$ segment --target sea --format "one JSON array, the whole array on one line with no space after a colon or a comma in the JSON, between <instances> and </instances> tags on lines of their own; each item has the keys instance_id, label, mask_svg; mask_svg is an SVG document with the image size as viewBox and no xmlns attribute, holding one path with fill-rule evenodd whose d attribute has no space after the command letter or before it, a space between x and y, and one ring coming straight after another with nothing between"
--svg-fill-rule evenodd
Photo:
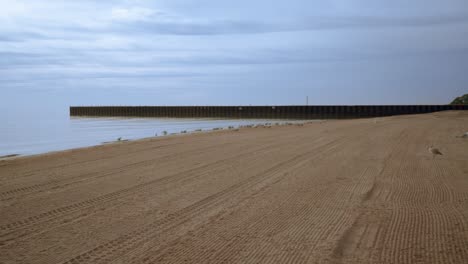
<instances>
[{"instance_id":1,"label":"sea","mask_svg":"<svg viewBox=\"0 0 468 264\"><path fill-rule=\"evenodd\" d=\"M164 130L169 134L185 131L190 132L197 130L209 131L215 128L227 128L231 126L237 127L245 125L252 125L276 122L287 122L283 120L273 120L250 119L246 120L232 119L213 119L209 118L197 119L162 118L147 118L87 117L70 117L66 112L52 113L42 115L38 113L24 115L16 113L4 113L0 118L0 156L13 155L30 155L98 145L118 140L133 140L164 135Z\"/></svg>"}]
</instances>

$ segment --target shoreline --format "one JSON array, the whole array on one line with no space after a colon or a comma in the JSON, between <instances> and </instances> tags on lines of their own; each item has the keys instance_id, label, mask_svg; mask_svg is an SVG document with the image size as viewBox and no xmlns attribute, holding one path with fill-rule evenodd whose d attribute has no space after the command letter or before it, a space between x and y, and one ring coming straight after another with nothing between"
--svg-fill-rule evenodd
<instances>
[{"instance_id":1,"label":"shoreline","mask_svg":"<svg viewBox=\"0 0 468 264\"><path fill-rule=\"evenodd\" d=\"M0 156L0 160L5 159L16 157L21 155L19 154L8 154L6 155Z\"/></svg>"},{"instance_id":2,"label":"shoreline","mask_svg":"<svg viewBox=\"0 0 468 264\"><path fill-rule=\"evenodd\" d=\"M7 154L0 156L0 161L5 160L9 160L21 158L34 157L36 156L54 154L64 152L75 151L97 147L106 145L123 143L128 142L132 142L144 140L149 140L159 138L163 138L171 136L192 135L192 134L205 133L224 131L239 129L251 128L255 128L258 124L251 124L249 125L243 125L235 127L228 129L228 127L221 127L216 129L196 130L191 131L187 130L185 133L179 132L172 133L165 135L161 135L149 137L145 137L134 139L126 139L102 142L98 144L66 149L53 150L45 152L40 153L26 154L17 153L11 154ZM287 121L283 120L279 121L273 120L276 122L268 123L272 126L282 126L290 124L304 124L312 122L323 122L323 120L289 120ZM178 119L176 118L167 118L170 119ZM206 120L210 120L207 117ZM219 118L214 120L220 120ZM129 117L128 119L133 119Z\"/></svg>"}]
</instances>

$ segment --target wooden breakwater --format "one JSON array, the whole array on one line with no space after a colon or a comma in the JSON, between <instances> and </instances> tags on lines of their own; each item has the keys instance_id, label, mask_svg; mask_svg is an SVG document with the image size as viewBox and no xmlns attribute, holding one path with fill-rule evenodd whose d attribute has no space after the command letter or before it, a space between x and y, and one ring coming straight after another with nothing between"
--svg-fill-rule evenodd
<instances>
[{"instance_id":1,"label":"wooden breakwater","mask_svg":"<svg viewBox=\"0 0 468 264\"><path fill-rule=\"evenodd\" d=\"M159 117L182 118L240 118L245 119L249 118L272 119L338 119L355 118L378 117L397 115L429 113L433 112L451 110L468 110L468 105L339 105L317 106L292 105L288 106L70 106L70 116L109 117Z\"/></svg>"}]
</instances>

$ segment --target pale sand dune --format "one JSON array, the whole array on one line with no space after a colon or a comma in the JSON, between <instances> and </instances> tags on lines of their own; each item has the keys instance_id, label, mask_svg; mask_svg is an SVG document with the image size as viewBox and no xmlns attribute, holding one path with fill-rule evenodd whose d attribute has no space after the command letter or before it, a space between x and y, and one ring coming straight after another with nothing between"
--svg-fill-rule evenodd
<instances>
[{"instance_id":1,"label":"pale sand dune","mask_svg":"<svg viewBox=\"0 0 468 264\"><path fill-rule=\"evenodd\" d=\"M468 141L455 136L468 131L468 113L446 112L433 114L382 118L377 123L372 119L333 121L295 126L277 126L270 128L244 128L239 131L222 131L144 140L0 161L0 263L468 263ZM434 159L428 149L433 143L445 154Z\"/></svg>"}]
</instances>

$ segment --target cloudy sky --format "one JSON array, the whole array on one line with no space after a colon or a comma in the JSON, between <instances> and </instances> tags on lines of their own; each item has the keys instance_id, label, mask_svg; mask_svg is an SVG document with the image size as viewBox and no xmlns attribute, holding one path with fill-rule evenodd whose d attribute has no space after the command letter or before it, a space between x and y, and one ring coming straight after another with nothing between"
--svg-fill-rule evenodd
<instances>
[{"instance_id":1,"label":"cloudy sky","mask_svg":"<svg viewBox=\"0 0 468 264\"><path fill-rule=\"evenodd\" d=\"M133 0L110 1L26 0L0 0L0 107L37 109L46 106L52 109L66 109L70 105L254 105L304 104L308 94L310 104L443 104L468 91L468 3L464 0L298 0L279 1L263 0L165 0L155 1Z\"/></svg>"}]
</instances>

